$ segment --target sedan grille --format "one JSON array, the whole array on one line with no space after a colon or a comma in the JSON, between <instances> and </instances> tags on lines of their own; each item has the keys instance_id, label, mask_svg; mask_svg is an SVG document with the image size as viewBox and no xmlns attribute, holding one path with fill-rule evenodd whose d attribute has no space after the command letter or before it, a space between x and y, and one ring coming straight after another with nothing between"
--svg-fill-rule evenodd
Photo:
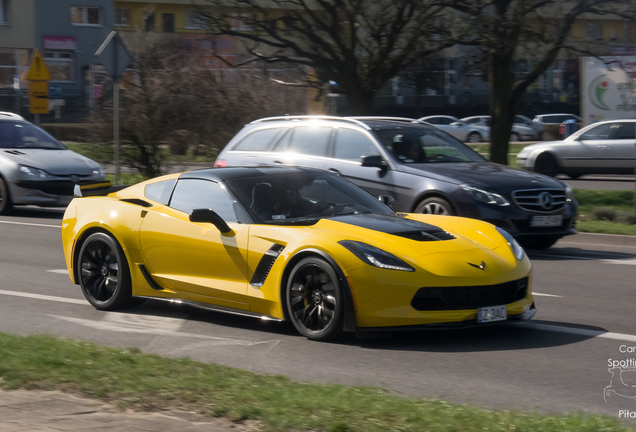
<instances>
[{"instance_id":1,"label":"sedan grille","mask_svg":"<svg viewBox=\"0 0 636 432\"><path fill-rule=\"evenodd\" d=\"M426 287L419 289L412 300L411 305L415 310L422 311L462 310L509 304L521 300L526 297L528 286L528 277L496 285L476 286L446 287Z\"/></svg>"},{"instance_id":2,"label":"sedan grille","mask_svg":"<svg viewBox=\"0 0 636 432\"><path fill-rule=\"evenodd\" d=\"M526 190L518 190L513 192L512 196L517 206L525 210L536 212L550 212L561 209L565 205L566 195L564 189L530 189Z\"/></svg>"}]
</instances>

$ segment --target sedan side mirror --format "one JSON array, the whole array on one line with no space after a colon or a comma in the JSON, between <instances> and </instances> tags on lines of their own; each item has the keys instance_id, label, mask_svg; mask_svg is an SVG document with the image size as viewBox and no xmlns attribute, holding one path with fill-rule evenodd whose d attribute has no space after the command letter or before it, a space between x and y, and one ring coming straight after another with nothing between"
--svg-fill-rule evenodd
<instances>
[{"instance_id":1,"label":"sedan side mirror","mask_svg":"<svg viewBox=\"0 0 636 432\"><path fill-rule=\"evenodd\" d=\"M214 224L221 233L227 233L232 231L232 230L223 219L223 218L211 209L193 209L189 216L189 221L197 223L210 223Z\"/></svg>"},{"instance_id":2,"label":"sedan side mirror","mask_svg":"<svg viewBox=\"0 0 636 432\"><path fill-rule=\"evenodd\" d=\"M395 200L391 195L381 195L378 197L381 202L390 208L391 208Z\"/></svg>"},{"instance_id":3,"label":"sedan side mirror","mask_svg":"<svg viewBox=\"0 0 636 432\"><path fill-rule=\"evenodd\" d=\"M383 170L388 168L388 165L381 155L370 155L366 156L362 156L361 159L363 167L374 167L379 168Z\"/></svg>"}]
</instances>

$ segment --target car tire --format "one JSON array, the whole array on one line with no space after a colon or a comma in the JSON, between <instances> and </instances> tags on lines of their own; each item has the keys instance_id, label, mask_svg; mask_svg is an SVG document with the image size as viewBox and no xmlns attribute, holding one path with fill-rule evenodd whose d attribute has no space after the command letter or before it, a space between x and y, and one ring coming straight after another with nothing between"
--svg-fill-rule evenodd
<instances>
[{"instance_id":1,"label":"car tire","mask_svg":"<svg viewBox=\"0 0 636 432\"><path fill-rule=\"evenodd\" d=\"M522 141L521 137L518 133L514 132L512 132L510 136L510 142L518 142Z\"/></svg>"},{"instance_id":2,"label":"car tire","mask_svg":"<svg viewBox=\"0 0 636 432\"><path fill-rule=\"evenodd\" d=\"M539 155L535 163L534 172L545 175L550 177L554 177L559 173L559 168L557 162L553 156L546 153Z\"/></svg>"},{"instance_id":3,"label":"car tire","mask_svg":"<svg viewBox=\"0 0 636 432\"><path fill-rule=\"evenodd\" d=\"M579 173L575 174L574 173L572 174L568 174L568 175L572 180L576 180L580 178L582 174L577 174Z\"/></svg>"},{"instance_id":4,"label":"car tire","mask_svg":"<svg viewBox=\"0 0 636 432\"><path fill-rule=\"evenodd\" d=\"M517 239L521 246L527 249L541 250L546 249L554 245L559 239L559 237L549 236L535 236L531 237Z\"/></svg>"},{"instance_id":5,"label":"car tire","mask_svg":"<svg viewBox=\"0 0 636 432\"><path fill-rule=\"evenodd\" d=\"M416 207L414 212L417 213L427 214L442 215L455 215L455 212L451 204L446 200L442 198L438 197L433 197L422 200Z\"/></svg>"},{"instance_id":6,"label":"car tire","mask_svg":"<svg viewBox=\"0 0 636 432\"><path fill-rule=\"evenodd\" d=\"M483 139L481 135L477 132L471 132L467 137L467 142L472 143L478 143L483 141Z\"/></svg>"},{"instance_id":7,"label":"car tire","mask_svg":"<svg viewBox=\"0 0 636 432\"><path fill-rule=\"evenodd\" d=\"M90 235L82 245L79 254L77 264L79 282L83 293L89 303L99 310L113 310L131 307L141 304L143 299L132 298L132 288L130 272L125 255L120 245L111 235L102 232L98 232Z\"/></svg>"},{"instance_id":8,"label":"car tire","mask_svg":"<svg viewBox=\"0 0 636 432\"><path fill-rule=\"evenodd\" d=\"M343 293L335 271L331 265L323 259L315 257L309 257L301 260L295 265L290 274L287 283L285 301L289 317L296 329L304 336L311 340L320 341L325 341L336 338L343 330L344 316L345 311Z\"/></svg>"},{"instance_id":9,"label":"car tire","mask_svg":"<svg viewBox=\"0 0 636 432\"><path fill-rule=\"evenodd\" d=\"M0 178L0 215L8 214L12 208L12 202L9 193L7 184L1 176Z\"/></svg>"}]
</instances>

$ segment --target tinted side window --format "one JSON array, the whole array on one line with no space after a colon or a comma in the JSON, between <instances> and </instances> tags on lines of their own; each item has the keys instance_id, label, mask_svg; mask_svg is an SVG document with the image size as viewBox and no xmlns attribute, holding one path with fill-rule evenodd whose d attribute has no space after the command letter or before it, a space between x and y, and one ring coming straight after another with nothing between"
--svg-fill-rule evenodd
<instances>
[{"instance_id":1,"label":"tinted side window","mask_svg":"<svg viewBox=\"0 0 636 432\"><path fill-rule=\"evenodd\" d=\"M446 118L440 117L437 124L444 125L449 125L454 122L455 122L455 120L448 118Z\"/></svg>"},{"instance_id":2,"label":"tinted side window","mask_svg":"<svg viewBox=\"0 0 636 432\"><path fill-rule=\"evenodd\" d=\"M592 128L579 137L582 140L602 140L611 139L612 133L613 135L612 124L603 124Z\"/></svg>"},{"instance_id":3,"label":"tinted side window","mask_svg":"<svg viewBox=\"0 0 636 432\"><path fill-rule=\"evenodd\" d=\"M233 203L219 184L211 181L195 179L182 179L178 181L170 202L170 207L184 212L189 214L194 209L212 209L222 217L227 222L236 222L237 218L233 208Z\"/></svg>"},{"instance_id":4,"label":"tinted side window","mask_svg":"<svg viewBox=\"0 0 636 432\"><path fill-rule=\"evenodd\" d=\"M264 129L255 131L249 134L240 141L233 149L239 151L262 151L266 150L272 141L279 135L283 128L271 128L269 129Z\"/></svg>"},{"instance_id":5,"label":"tinted side window","mask_svg":"<svg viewBox=\"0 0 636 432\"><path fill-rule=\"evenodd\" d=\"M432 118L431 118L424 120L430 124L435 124L433 125L439 124L439 118L435 117L434 117Z\"/></svg>"},{"instance_id":6,"label":"tinted side window","mask_svg":"<svg viewBox=\"0 0 636 432\"><path fill-rule=\"evenodd\" d=\"M612 126L615 132L613 139L636 139L636 123L630 122L625 122L623 123L617 123Z\"/></svg>"},{"instance_id":7,"label":"tinted side window","mask_svg":"<svg viewBox=\"0 0 636 432\"><path fill-rule=\"evenodd\" d=\"M370 139L360 132L346 128L344 129L339 129L335 149L335 153L334 157L340 159L351 160L360 162L361 156L376 155L380 154L375 144Z\"/></svg>"},{"instance_id":8,"label":"tinted side window","mask_svg":"<svg viewBox=\"0 0 636 432\"><path fill-rule=\"evenodd\" d=\"M293 136L289 150L298 153L317 156L326 156L329 139L331 135L332 129L331 127L296 127Z\"/></svg>"},{"instance_id":9,"label":"tinted side window","mask_svg":"<svg viewBox=\"0 0 636 432\"><path fill-rule=\"evenodd\" d=\"M477 124L481 122L481 118L477 117L478 118L474 118L465 120L466 123L471 124Z\"/></svg>"},{"instance_id":10,"label":"tinted side window","mask_svg":"<svg viewBox=\"0 0 636 432\"><path fill-rule=\"evenodd\" d=\"M173 189L176 179L162 181L145 186L144 193L145 197L162 204L167 205L169 201L171 193Z\"/></svg>"}]
</instances>

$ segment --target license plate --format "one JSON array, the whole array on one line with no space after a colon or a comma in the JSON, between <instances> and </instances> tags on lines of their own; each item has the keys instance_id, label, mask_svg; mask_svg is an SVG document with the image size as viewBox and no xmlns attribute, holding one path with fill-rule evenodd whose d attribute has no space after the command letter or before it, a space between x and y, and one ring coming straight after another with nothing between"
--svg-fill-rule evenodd
<instances>
[{"instance_id":1,"label":"license plate","mask_svg":"<svg viewBox=\"0 0 636 432\"><path fill-rule=\"evenodd\" d=\"M507 309L506 305L497 306L485 307L478 308L478 323L483 323L499 321L503 321L507 319Z\"/></svg>"},{"instance_id":2,"label":"license plate","mask_svg":"<svg viewBox=\"0 0 636 432\"><path fill-rule=\"evenodd\" d=\"M562 215L555 215L551 216L533 216L530 222L530 227L548 227L561 226L563 221Z\"/></svg>"}]
</instances>

